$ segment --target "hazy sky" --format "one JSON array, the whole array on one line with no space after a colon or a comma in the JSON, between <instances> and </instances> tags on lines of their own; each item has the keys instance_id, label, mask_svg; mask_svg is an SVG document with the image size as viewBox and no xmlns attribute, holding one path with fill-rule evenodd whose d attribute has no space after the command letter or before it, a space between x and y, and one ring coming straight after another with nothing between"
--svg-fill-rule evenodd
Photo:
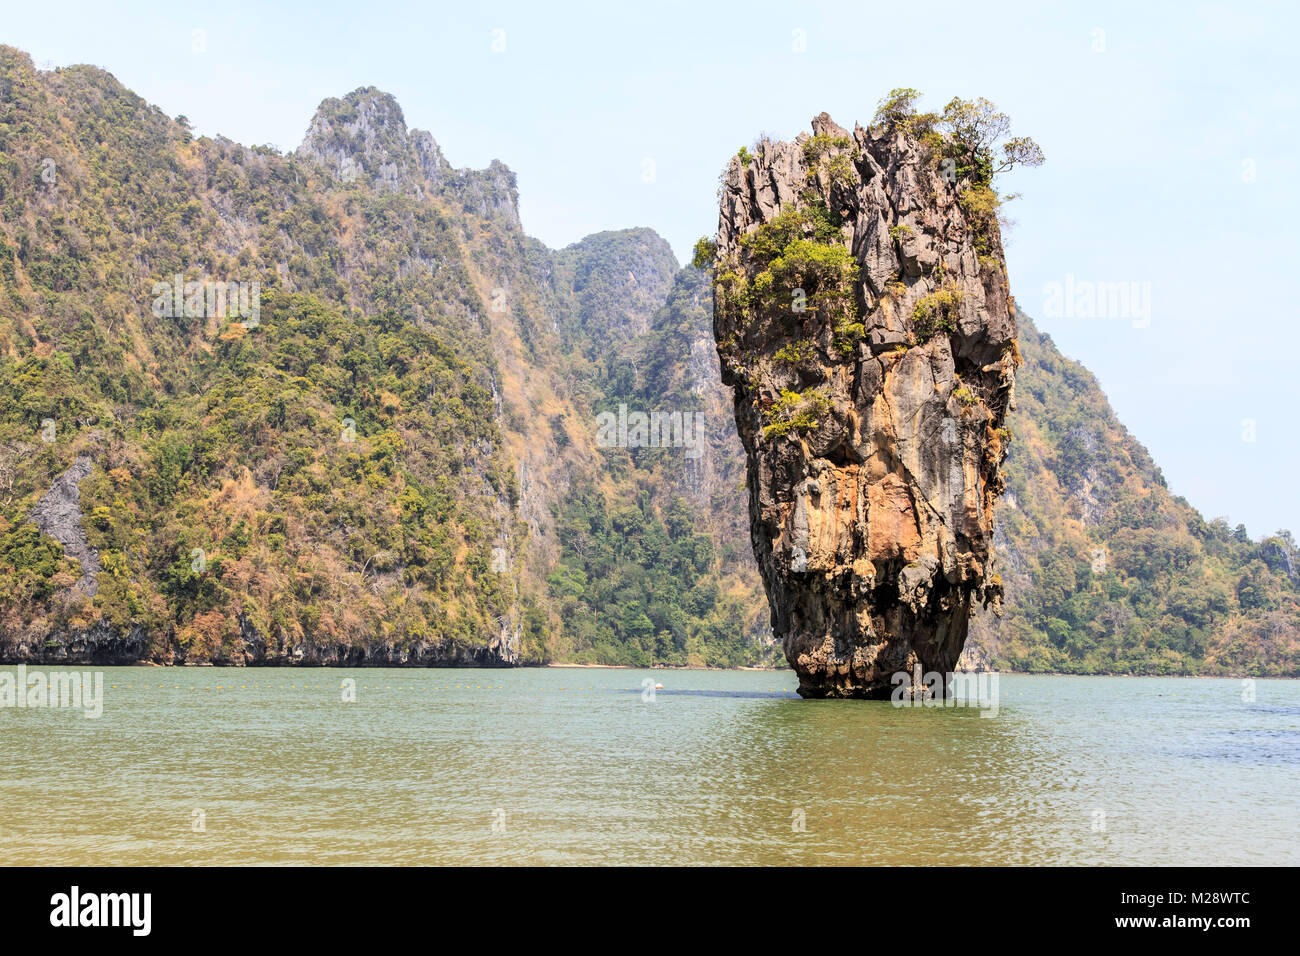
<instances>
[{"instance_id":1,"label":"hazy sky","mask_svg":"<svg viewBox=\"0 0 1300 956\"><path fill-rule=\"evenodd\" d=\"M524 228L553 247L595 231L651 225L686 259L694 239L716 228L716 178L729 156L763 132L791 138L824 109L843 126L869 121L879 98L895 86L920 88L935 109L955 95L991 98L1044 147L1047 164L1007 176L1002 191L1018 191L1007 252L1014 294L1064 351L1096 373L1127 427L1152 450L1171 487L1210 517L1225 515L1257 536L1286 526L1300 534L1300 497L1289 481L1300 462L1296 420L1300 311L1297 59L1293 44L1300 18L1291 4L1085 3L634 3L293 3L96 2L7 4L0 39L30 52L38 64L94 63L170 114L188 116L197 132L293 149L321 99L372 84L397 96L410 125L432 131L452 165L480 167L499 157L518 173ZM1100 283L1121 283L1134 294L1119 317L1053 306L1051 283L1084 295Z\"/></svg>"}]
</instances>

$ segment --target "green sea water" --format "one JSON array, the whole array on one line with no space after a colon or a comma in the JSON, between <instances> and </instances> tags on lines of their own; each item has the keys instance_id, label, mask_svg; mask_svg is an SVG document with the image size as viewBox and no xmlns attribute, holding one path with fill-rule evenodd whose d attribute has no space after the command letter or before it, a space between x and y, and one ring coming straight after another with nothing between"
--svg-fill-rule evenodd
<instances>
[{"instance_id":1,"label":"green sea water","mask_svg":"<svg viewBox=\"0 0 1300 956\"><path fill-rule=\"evenodd\" d=\"M886 702L800 701L791 672L565 669L483 670L104 668L103 714L97 720L67 708L0 708L0 858L7 864L1300 864L1300 681L1256 681L1251 695L1239 680L1002 675L995 717L977 708L897 708Z\"/></svg>"}]
</instances>

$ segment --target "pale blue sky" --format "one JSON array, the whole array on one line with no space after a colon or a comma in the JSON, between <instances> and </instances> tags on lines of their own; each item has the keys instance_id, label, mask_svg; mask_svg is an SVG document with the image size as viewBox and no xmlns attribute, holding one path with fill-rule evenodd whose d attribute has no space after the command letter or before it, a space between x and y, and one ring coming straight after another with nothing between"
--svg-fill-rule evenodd
<instances>
[{"instance_id":1,"label":"pale blue sky","mask_svg":"<svg viewBox=\"0 0 1300 956\"><path fill-rule=\"evenodd\" d=\"M1021 192L1007 248L1013 292L1065 352L1094 370L1126 425L1150 448L1172 488L1209 516L1225 515L1257 536L1285 525L1300 534L1300 499L1289 479L1300 464L1296 417L1300 311L1297 58L1293 48L1300 17L1288 4L981 3L504 3L285 2L283 4L166 2L8 4L0 36L41 62L99 64L170 115L188 115L197 132L290 149L297 145L319 100L370 84L396 95L410 125L431 130L453 165L479 167L498 157L518 172L524 228L554 247L599 230L651 225L686 259L695 237L714 231L716 178L727 157L762 131L790 138L823 109L844 126L869 121L878 99L893 86L919 87L936 109L953 95L989 97L1045 148L1047 165L1010 175L1001 188ZM1046 285L1080 281L1150 283L1150 319L1045 317Z\"/></svg>"}]
</instances>

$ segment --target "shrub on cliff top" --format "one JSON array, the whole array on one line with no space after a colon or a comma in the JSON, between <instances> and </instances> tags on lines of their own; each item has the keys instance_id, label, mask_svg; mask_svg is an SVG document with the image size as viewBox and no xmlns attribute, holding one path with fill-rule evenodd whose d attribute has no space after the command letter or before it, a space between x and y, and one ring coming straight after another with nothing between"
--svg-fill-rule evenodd
<instances>
[{"instance_id":1,"label":"shrub on cliff top","mask_svg":"<svg viewBox=\"0 0 1300 956\"><path fill-rule=\"evenodd\" d=\"M968 180L978 186L989 186L995 174L1017 166L1039 166L1044 160L1043 150L1029 137L1006 138L1010 130L1010 118L987 99L965 100L955 97L947 103L941 113L919 113L915 107L921 92L910 88L898 88L880 101L873 123L874 128L890 131L902 131L921 139L937 155L956 161L955 174L959 180Z\"/></svg>"},{"instance_id":2,"label":"shrub on cliff top","mask_svg":"<svg viewBox=\"0 0 1300 956\"><path fill-rule=\"evenodd\" d=\"M1001 160L996 160L995 147L1010 131L1010 116L999 111L988 99L964 100L955 97L945 107L940 119L940 128L947 132L958 147L958 157L966 160L965 173L977 184L988 185L995 174L1019 165L1038 166L1044 161L1043 150L1029 137L1016 137L1003 143ZM959 166L958 173L963 174L963 168Z\"/></svg>"},{"instance_id":3,"label":"shrub on cliff top","mask_svg":"<svg viewBox=\"0 0 1300 956\"><path fill-rule=\"evenodd\" d=\"M922 114L917 112L915 105L922 95L918 90L911 88L895 88L885 97L880 100L872 123L872 127L890 131L901 131L917 135L922 135L930 131L939 118L933 113Z\"/></svg>"}]
</instances>

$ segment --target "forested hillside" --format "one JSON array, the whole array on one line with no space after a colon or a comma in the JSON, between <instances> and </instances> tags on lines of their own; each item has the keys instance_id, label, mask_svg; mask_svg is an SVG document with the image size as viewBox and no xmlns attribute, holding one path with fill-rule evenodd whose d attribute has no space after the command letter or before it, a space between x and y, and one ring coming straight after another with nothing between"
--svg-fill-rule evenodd
<instances>
[{"instance_id":1,"label":"forested hillside","mask_svg":"<svg viewBox=\"0 0 1300 956\"><path fill-rule=\"evenodd\" d=\"M717 356L711 338L711 296L708 276L688 266L677 274L665 301L643 334L627 338L591 371L585 383L593 413L614 416L620 411L675 414L692 422L690 446L601 448L605 493L577 494L563 504L560 513L561 560L548 583L582 661L645 664L656 662L731 666L778 663L781 651L771 641L766 601L753 564L744 509L744 459L734 427L730 400L720 385ZM615 312L616 302L602 304L601 313Z\"/></svg>"},{"instance_id":2,"label":"forested hillside","mask_svg":"<svg viewBox=\"0 0 1300 956\"><path fill-rule=\"evenodd\" d=\"M13 658L235 662L524 663L559 659L717 664L767 660L761 609L721 594L723 557L690 511L681 448L598 447L593 423L628 355L642 347L679 271L668 245L648 228L601 234L556 252L522 235L512 174L501 162L481 171L452 169L429 133L407 129L397 103L373 88L324 101L294 155L196 137L92 66L37 72L23 52L0 47L0 549L0 651Z\"/></svg>"},{"instance_id":3,"label":"forested hillside","mask_svg":"<svg viewBox=\"0 0 1300 956\"><path fill-rule=\"evenodd\" d=\"M1207 521L1183 499L1172 495L1147 451L1118 420L1091 373L1062 355L1022 312L1019 341L1024 363L1017 373L1017 410L1008 418L1014 437L1005 470L1007 489L997 512L997 547L1007 598L1003 618L981 614L972 630L972 640L998 667L1092 673L1300 674L1300 583L1295 542L1287 530L1253 541L1242 526L1231 527L1222 519Z\"/></svg>"},{"instance_id":4,"label":"forested hillside","mask_svg":"<svg viewBox=\"0 0 1300 956\"><path fill-rule=\"evenodd\" d=\"M486 310L466 265L453 212L477 177L466 173L439 203L423 197L415 176L382 190L359 178L334 179L318 164L218 140L193 140L183 123L163 116L101 71L84 66L38 74L23 53L0 50L0 209L0 437L4 450L0 624L7 641L106 642L122 654L188 659L313 656L347 658L355 644L373 642L380 657L507 658L540 650L512 637L522 606L508 577L489 572L495 548L517 549L517 481L493 410L494 364ZM95 466L79 487L84 534L99 569L90 586L73 587L56 543L26 519L52 479L81 457ZM257 313L212 306L199 283L256 284ZM177 277L184 295L159 305L159 288ZM401 115L390 113L367 118L381 129Z\"/></svg>"}]
</instances>

